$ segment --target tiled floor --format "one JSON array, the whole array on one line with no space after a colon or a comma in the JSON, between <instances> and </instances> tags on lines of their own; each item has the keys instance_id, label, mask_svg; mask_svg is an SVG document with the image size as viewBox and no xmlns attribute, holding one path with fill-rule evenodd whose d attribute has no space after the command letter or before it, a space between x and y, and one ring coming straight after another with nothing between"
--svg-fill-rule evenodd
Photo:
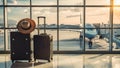
<instances>
[{"instance_id":1,"label":"tiled floor","mask_svg":"<svg viewBox=\"0 0 120 68\"><path fill-rule=\"evenodd\" d=\"M108 55L98 54L80 54L82 55L78 54L54 54L53 59L52 63L51 61L50 63L45 60L38 60L35 62L33 62L33 61L29 63L30 62L24 61L16 61L16 62L12 64L11 60L10 59L10 55L8 54L0 54L0 68L120 68L120 55L116 54L111 55L107 54Z\"/></svg>"}]
</instances>

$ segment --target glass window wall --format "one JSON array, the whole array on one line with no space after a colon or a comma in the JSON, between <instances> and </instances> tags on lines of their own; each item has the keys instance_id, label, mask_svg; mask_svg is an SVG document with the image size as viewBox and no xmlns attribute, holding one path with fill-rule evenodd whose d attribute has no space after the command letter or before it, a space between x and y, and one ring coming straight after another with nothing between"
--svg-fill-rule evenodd
<instances>
[{"instance_id":1,"label":"glass window wall","mask_svg":"<svg viewBox=\"0 0 120 68\"><path fill-rule=\"evenodd\" d=\"M3 7L0 7L0 50L4 50L4 30L3 27L4 29L4 25L3 14L4 14L3 11Z\"/></svg>"},{"instance_id":2,"label":"glass window wall","mask_svg":"<svg viewBox=\"0 0 120 68\"><path fill-rule=\"evenodd\" d=\"M30 5L30 0L6 0L7 5Z\"/></svg>"},{"instance_id":3,"label":"glass window wall","mask_svg":"<svg viewBox=\"0 0 120 68\"><path fill-rule=\"evenodd\" d=\"M96 7L98 8L94 7L87 7L86 10L86 16L85 20L86 18L85 27L85 44L86 50L90 50L91 52L91 50L104 51L109 51L110 43L109 45L110 41L110 29L108 28L112 27L108 25L110 25L109 20L110 16L109 18L110 14L109 16L110 9L106 7Z\"/></svg>"},{"instance_id":4,"label":"glass window wall","mask_svg":"<svg viewBox=\"0 0 120 68\"><path fill-rule=\"evenodd\" d=\"M1 52L2 51L6 50L5 51L10 49L10 42L9 35L11 31L17 31L16 26L18 22L19 21L24 18L29 18L33 19L36 23L38 26L38 22L37 17L40 16L45 16L46 18L47 33L53 35L53 47L54 51L80 51L78 52L84 51L82 52L91 51L119 51L119 32L120 29L119 24L119 10L120 4L118 0L0 0L0 34L2 42L0 42L1 46L0 47ZM40 29L40 33L43 33L43 19L40 19L40 23L39 25ZM37 26L35 30L35 31L32 32L32 36L33 35L37 34Z\"/></svg>"}]
</instances>

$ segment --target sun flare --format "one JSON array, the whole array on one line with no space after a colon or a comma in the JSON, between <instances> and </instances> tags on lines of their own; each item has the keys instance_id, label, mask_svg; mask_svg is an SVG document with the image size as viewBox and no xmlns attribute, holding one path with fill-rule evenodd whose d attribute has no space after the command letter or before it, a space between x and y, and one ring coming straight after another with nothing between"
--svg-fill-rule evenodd
<instances>
[{"instance_id":1,"label":"sun flare","mask_svg":"<svg viewBox=\"0 0 120 68\"><path fill-rule=\"evenodd\" d=\"M112 0L114 1L114 5L120 5L120 0ZM110 0L106 0L107 3L110 3Z\"/></svg>"},{"instance_id":2,"label":"sun flare","mask_svg":"<svg viewBox=\"0 0 120 68\"><path fill-rule=\"evenodd\" d=\"M120 0L114 0L114 5L120 5Z\"/></svg>"}]
</instances>

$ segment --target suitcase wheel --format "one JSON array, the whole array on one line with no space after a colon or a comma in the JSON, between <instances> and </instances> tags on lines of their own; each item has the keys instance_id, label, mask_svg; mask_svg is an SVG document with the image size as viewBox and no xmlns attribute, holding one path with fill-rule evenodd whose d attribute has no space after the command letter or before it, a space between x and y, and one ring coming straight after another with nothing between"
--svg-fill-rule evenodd
<instances>
[{"instance_id":1,"label":"suitcase wheel","mask_svg":"<svg viewBox=\"0 0 120 68\"><path fill-rule=\"evenodd\" d=\"M51 62L51 59L48 59L48 62Z\"/></svg>"},{"instance_id":2,"label":"suitcase wheel","mask_svg":"<svg viewBox=\"0 0 120 68\"><path fill-rule=\"evenodd\" d=\"M12 60L12 63L14 63L14 60Z\"/></svg>"},{"instance_id":3,"label":"suitcase wheel","mask_svg":"<svg viewBox=\"0 0 120 68\"><path fill-rule=\"evenodd\" d=\"M36 62L36 59L33 60Z\"/></svg>"},{"instance_id":4,"label":"suitcase wheel","mask_svg":"<svg viewBox=\"0 0 120 68\"><path fill-rule=\"evenodd\" d=\"M53 58L50 59L53 60Z\"/></svg>"},{"instance_id":5,"label":"suitcase wheel","mask_svg":"<svg viewBox=\"0 0 120 68\"><path fill-rule=\"evenodd\" d=\"M31 60L28 60L28 62L31 62Z\"/></svg>"}]
</instances>

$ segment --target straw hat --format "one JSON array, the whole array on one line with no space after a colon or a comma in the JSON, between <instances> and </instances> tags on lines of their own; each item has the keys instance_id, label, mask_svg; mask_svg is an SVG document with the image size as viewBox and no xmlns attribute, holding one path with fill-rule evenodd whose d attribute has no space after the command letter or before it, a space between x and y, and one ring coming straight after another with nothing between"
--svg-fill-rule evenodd
<instances>
[{"instance_id":1,"label":"straw hat","mask_svg":"<svg viewBox=\"0 0 120 68\"><path fill-rule=\"evenodd\" d=\"M23 18L25 19L20 20L17 25L17 27L18 31L24 34L28 34L32 32L35 28L36 26L35 22L31 19L27 18Z\"/></svg>"}]
</instances>

